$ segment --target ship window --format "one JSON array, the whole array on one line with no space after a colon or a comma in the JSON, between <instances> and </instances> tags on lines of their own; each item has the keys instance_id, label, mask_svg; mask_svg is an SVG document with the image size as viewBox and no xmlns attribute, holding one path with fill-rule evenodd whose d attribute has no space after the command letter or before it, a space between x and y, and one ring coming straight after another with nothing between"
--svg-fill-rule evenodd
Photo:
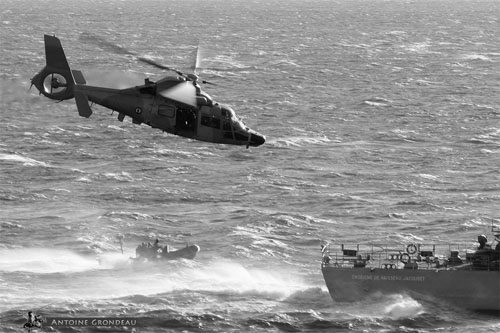
<instances>
[{"instance_id":1,"label":"ship window","mask_svg":"<svg viewBox=\"0 0 500 333\"><path fill-rule=\"evenodd\" d=\"M168 117L173 118L175 114L175 106L171 105L159 105L158 108L158 115Z\"/></svg>"},{"instance_id":2,"label":"ship window","mask_svg":"<svg viewBox=\"0 0 500 333\"><path fill-rule=\"evenodd\" d=\"M220 129L220 119L215 117L211 117L207 115L202 115L201 120L201 125L218 129Z\"/></svg>"},{"instance_id":3,"label":"ship window","mask_svg":"<svg viewBox=\"0 0 500 333\"><path fill-rule=\"evenodd\" d=\"M343 251L343 255L346 256L355 256L357 255L357 251L356 250L352 250L344 249Z\"/></svg>"},{"instance_id":4,"label":"ship window","mask_svg":"<svg viewBox=\"0 0 500 333\"><path fill-rule=\"evenodd\" d=\"M420 254L423 257L432 257L433 255L433 251L421 251Z\"/></svg>"}]
</instances>

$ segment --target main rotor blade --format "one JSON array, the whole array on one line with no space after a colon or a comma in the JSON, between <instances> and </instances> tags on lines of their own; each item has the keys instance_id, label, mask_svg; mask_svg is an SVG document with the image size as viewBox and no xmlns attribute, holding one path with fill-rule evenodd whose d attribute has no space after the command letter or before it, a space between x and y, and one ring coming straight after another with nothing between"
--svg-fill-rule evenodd
<instances>
[{"instance_id":1,"label":"main rotor blade","mask_svg":"<svg viewBox=\"0 0 500 333\"><path fill-rule=\"evenodd\" d=\"M120 55L131 55L137 60L155 67L164 70L170 70L175 72L179 75L185 77L183 73L174 68L166 66L152 60L139 55L138 53L129 50L125 48L111 42L102 37L86 32L85 32L80 35L80 40L91 43L110 52Z\"/></svg>"},{"instance_id":2,"label":"main rotor blade","mask_svg":"<svg viewBox=\"0 0 500 333\"><path fill-rule=\"evenodd\" d=\"M191 81L186 81L178 84L171 88L157 92L162 96L176 101L196 107L197 106L196 99L196 89Z\"/></svg>"},{"instance_id":3,"label":"main rotor blade","mask_svg":"<svg viewBox=\"0 0 500 333\"><path fill-rule=\"evenodd\" d=\"M83 32L80 36L80 40L91 43L106 50L116 54L123 55L130 55L137 56L137 54L125 48L111 42L101 37L87 32Z\"/></svg>"},{"instance_id":4,"label":"main rotor blade","mask_svg":"<svg viewBox=\"0 0 500 333\"><path fill-rule=\"evenodd\" d=\"M196 52L193 65L192 64L191 69L195 75L199 76L198 71L202 66L202 62L204 58L204 53L205 55L204 49L199 44L196 49ZM198 80L198 82L200 82L203 84L217 85L214 83L209 81L203 80Z\"/></svg>"},{"instance_id":5,"label":"main rotor blade","mask_svg":"<svg viewBox=\"0 0 500 333\"><path fill-rule=\"evenodd\" d=\"M154 60L143 57L136 57L138 60L147 64L151 65L160 69L173 71L177 73L179 75L184 77L185 75L181 72L177 70L174 68L166 66L154 61Z\"/></svg>"},{"instance_id":6,"label":"main rotor blade","mask_svg":"<svg viewBox=\"0 0 500 333\"><path fill-rule=\"evenodd\" d=\"M214 83L209 81L203 80L201 80L201 83L206 84L208 84L216 86L217 84Z\"/></svg>"},{"instance_id":7,"label":"main rotor blade","mask_svg":"<svg viewBox=\"0 0 500 333\"><path fill-rule=\"evenodd\" d=\"M196 49L196 52L194 62L192 66L191 67L192 72L197 75L197 71L199 67L200 68L201 65L202 53L200 45L198 45Z\"/></svg>"},{"instance_id":8,"label":"main rotor blade","mask_svg":"<svg viewBox=\"0 0 500 333\"><path fill-rule=\"evenodd\" d=\"M128 55L133 56L136 60L147 64L155 67L159 69L173 71L179 75L189 80L188 76L182 72L172 67L166 66L151 59L141 56L137 53L129 50L123 47L113 43L100 36L87 32L83 32L80 36L80 40L91 43L101 48L113 53L120 55ZM197 75L197 70L201 67L201 63L203 58L203 51L199 44L196 49L196 53L195 57L194 62L191 68L194 74ZM217 85L211 82L210 81L200 80L201 83L206 84Z\"/></svg>"}]
</instances>

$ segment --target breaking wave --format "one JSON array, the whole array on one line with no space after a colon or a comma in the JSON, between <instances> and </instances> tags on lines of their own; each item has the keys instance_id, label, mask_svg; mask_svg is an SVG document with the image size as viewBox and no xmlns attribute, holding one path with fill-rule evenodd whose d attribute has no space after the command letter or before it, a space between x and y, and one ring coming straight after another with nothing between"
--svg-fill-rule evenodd
<instances>
[{"instance_id":1,"label":"breaking wave","mask_svg":"<svg viewBox=\"0 0 500 333\"><path fill-rule=\"evenodd\" d=\"M37 166L50 167L50 165L44 162L39 161L31 158L22 156L15 154L0 154L0 160L7 161L7 162L23 164L25 166Z\"/></svg>"}]
</instances>

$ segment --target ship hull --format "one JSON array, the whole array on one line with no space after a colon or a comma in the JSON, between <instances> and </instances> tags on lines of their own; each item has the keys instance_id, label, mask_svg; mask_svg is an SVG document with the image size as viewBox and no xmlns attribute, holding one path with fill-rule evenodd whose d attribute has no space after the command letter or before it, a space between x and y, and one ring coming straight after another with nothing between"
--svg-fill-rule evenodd
<instances>
[{"instance_id":1,"label":"ship hull","mask_svg":"<svg viewBox=\"0 0 500 333\"><path fill-rule=\"evenodd\" d=\"M500 303L499 299L500 289L500 271L458 270L421 270L358 268L347 268L324 265L322 271L329 292L334 301L343 302L359 301L370 295L377 294L386 294L405 293L417 299L424 296L430 296L436 299L443 300L454 305L473 310L500 311Z\"/></svg>"}]
</instances>

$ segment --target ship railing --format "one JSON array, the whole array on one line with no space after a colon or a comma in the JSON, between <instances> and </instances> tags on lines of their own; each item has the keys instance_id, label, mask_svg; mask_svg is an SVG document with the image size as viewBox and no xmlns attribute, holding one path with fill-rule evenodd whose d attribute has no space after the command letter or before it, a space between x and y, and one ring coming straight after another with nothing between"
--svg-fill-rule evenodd
<instances>
[{"instance_id":1,"label":"ship railing","mask_svg":"<svg viewBox=\"0 0 500 333\"><path fill-rule=\"evenodd\" d=\"M360 268L366 267L384 269L431 269L482 270L498 270L498 258L493 258L489 256L477 256L475 247L470 244L419 244L413 243L404 245L391 244L370 244L366 245L358 244L342 244L327 244L322 246L322 265L326 266Z\"/></svg>"}]
</instances>

